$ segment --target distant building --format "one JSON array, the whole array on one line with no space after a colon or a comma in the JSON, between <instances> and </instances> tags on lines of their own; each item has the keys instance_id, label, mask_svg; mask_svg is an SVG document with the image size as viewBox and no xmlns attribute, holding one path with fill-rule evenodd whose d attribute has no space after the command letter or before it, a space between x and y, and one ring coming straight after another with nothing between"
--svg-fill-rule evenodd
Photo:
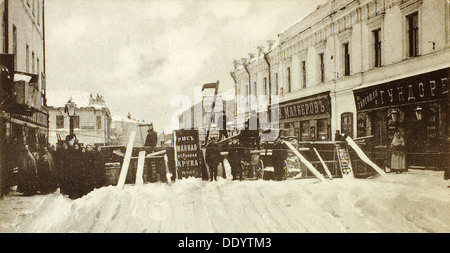
<instances>
[{"instance_id":1,"label":"distant building","mask_svg":"<svg viewBox=\"0 0 450 253\"><path fill-rule=\"evenodd\" d=\"M70 98L76 105L76 109L74 119L74 132L79 142L85 145L89 144L94 145L109 145L111 141L111 124L112 120L110 111L101 95L94 96L88 92L82 91L64 91L54 92L52 91L49 95L49 112L50 118L49 139L49 143L56 144L59 139L64 140L69 133L70 128L68 115L64 111L65 104ZM61 94L71 94L71 96Z\"/></svg>"},{"instance_id":2,"label":"distant building","mask_svg":"<svg viewBox=\"0 0 450 253\"><path fill-rule=\"evenodd\" d=\"M227 119L227 128L230 132L234 129L235 125L234 120L235 106L234 98L227 100L229 97L224 94L219 94L216 99L216 103L215 105L214 112L211 119L213 96L204 96L202 101L192 106L184 111L178 116L179 122L179 129L195 129L199 131L199 137L201 141L205 140L209 124L210 124L210 136L219 136L218 127L218 119L221 114L225 114Z\"/></svg>"}]
</instances>

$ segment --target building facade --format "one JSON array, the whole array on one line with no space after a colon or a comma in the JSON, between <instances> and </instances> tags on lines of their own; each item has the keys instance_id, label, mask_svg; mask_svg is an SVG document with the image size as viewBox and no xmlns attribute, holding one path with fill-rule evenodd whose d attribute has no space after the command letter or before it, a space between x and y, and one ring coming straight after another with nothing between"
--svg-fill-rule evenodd
<instances>
[{"instance_id":1,"label":"building facade","mask_svg":"<svg viewBox=\"0 0 450 253\"><path fill-rule=\"evenodd\" d=\"M216 96L216 102L213 115L211 114L212 110L213 96L203 96L202 101L195 104L178 115L178 129L198 129L200 141L204 141L206 138L208 127L210 127L210 136L219 137L219 127L218 129L219 120L222 119L222 115L225 115L227 122L227 130L231 133L233 130L232 126L234 125L235 105L234 99L226 99L229 98L226 94Z\"/></svg>"},{"instance_id":2,"label":"building facade","mask_svg":"<svg viewBox=\"0 0 450 253\"><path fill-rule=\"evenodd\" d=\"M48 142L48 110L46 106L45 63L45 51L44 47L45 43L44 14L44 0L20 0L16 1L6 0L0 1L1 28L0 46L2 49L1 64L10 75L8 79L2 79L2 106L0 114L1 118L1 136L3 141L6 138L16 139L22 144L29 144L31 147L38 143L44 145Z\"/></svg>"},{"instance_id":3,"label":"building facade","mask_svg":"<svg viewBox=\"0 0 450 253\"><path fill-rule=\"evenodd\" d=\"M100 146L109 145L111 141L111 126L112 120L110 111L102 97L98 95L95 98L91 93L89 97L85 97L85 101L78 101L69 97L67 100L71 99L77 105L75 110L74 123L74 133L79 142L85 146L89 144L96 146ZM65 140L65 137L70 133L70 123L69 117L65 111L64 105L52 105L53 102L50 99L49 112L49 133L49 143L53 145L57 144L58 140Z\"/></svg>"},{"instance_id":4,"label":"building facade","mask_svg":"<svg viewBox=\"0 0 450 253\"><path fill-rule=\"evenodd\" d=\"M338 130L354 138L370 136L376 148L388 152L394 131L403 131L406 140L410 166L428 167L433 165L423 162L435 160L437 156L448 156L448 142L450 131L448 122L449 114L448 80L450 63L450 2L445 0L330 0L303 19L280 32L277 39L269 41L267 47L258 47L258 52L236 62L231 73L235 80L236 94L242 100L237 103L237 118L247 115L250 108L256 108L264 118L264 111L268 112L270 120L301 141L334 141L334 133ZM420 155L428 159L411 159Z\"/></svg>"}]
</instances>

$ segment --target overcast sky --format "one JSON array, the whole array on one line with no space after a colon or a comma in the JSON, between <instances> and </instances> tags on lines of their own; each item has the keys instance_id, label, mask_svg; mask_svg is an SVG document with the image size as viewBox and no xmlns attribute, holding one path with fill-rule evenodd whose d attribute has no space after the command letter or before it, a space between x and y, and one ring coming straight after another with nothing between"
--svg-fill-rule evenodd
<instances>
[{"instance_id":1,"label":"overcast sky","mask_svg":"<svg viewBox=\"0 0 450 253\"><path fill-rule=\"evenodd\" d=\"M200 87L205 83L220 81L220 92L233 88L233 81L230 75L233 59L240 59L257 51L257 46L265 46L268 39L276 39L279 32L314 11L318 4L326 0L219 0L215 1L185 0L180 1L128 0L47 0L45 4L46 44L46 71L48 93L52 90L83 90L103 95L112 114L126 116L129 111L134 119L154 123L156 131L171 130L171 120L173 113L181 108L172 106L171 101L176 96L185 95L193 99L193 87Z\"/></svg>"}]
</instances>

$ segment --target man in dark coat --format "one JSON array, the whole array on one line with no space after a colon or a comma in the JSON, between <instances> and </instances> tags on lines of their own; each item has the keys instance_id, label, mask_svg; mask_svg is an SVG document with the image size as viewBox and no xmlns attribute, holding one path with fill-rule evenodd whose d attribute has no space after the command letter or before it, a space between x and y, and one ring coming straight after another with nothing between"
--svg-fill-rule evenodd
<instances>
[{"instance_id":1,"label":"man in dark coat","mask_svg":"<svg viewBox=\"0 0 450 253\"><path fill-rule=\"evenodd\" d=\"M280 139L277 139L275 143L274 148L272 152L272 162L274 169L274 178L279 181L284 179L285 175L284 171L285 165L285 159L286 161L288 155L287 148L284 144Z\"/></svg>"},{"instance_id":2,"label":"man in dark coat","mask_svg":"<svg viewBox=\"0 0 450 253\"><path fill-rule=\"evenodd\" d=\"M69 148L68 143L64 142L60 145L62 146L57 151L57 168L58 182L60 189L60 193L63 194L67 194L68 190L68 180L69 162L68 164L69 157L68 159L69 153Z\"/></svg>"},{"instance_id":3,"label":"man in dark coat","mask_svg":"<svg viewBox=\"0 0 450 253\"><path fill-rule=\"evenodd\" d=\"M232 143L230 146L228 153L228 158L231 168L231 173L233 177L233 180L237 180L239 175L241 181L243 178L241 163L241 149L239 148L238 141L237 139L233 139Z\"/></svg>"},{"instance_id":4,"label":"man in dark coat","mask_svg":"<svg viewBox=\"0 0 450 253\"><path fill-rule=\"evenodd\" d=\"M153 129L153 124L152 124L150 125L149 126L148 133L146 138L144 146L154 148L157 144L158 138L157 134Z\"/></svg>"},{"instance_id":5,"label":"man in dark coat","mask_svg":"<svg viewBox=\"0 0 450 253\"><path fill-rule=\"evenodd\" d=\"M106 160L104 152L101 151L102 147L98 146L96 150L97 151L94 151L95 156L93 165L94 169L95 184L95 188L99 188L103 187L106 183L105 166Z\"/></svg>"},{"instance_id":6,"label":"man in dark coat","mask_svg":"<svg viewBox=\"0 0 450 253\"><path fill-rule=\"evenodd\" d=\"M47 179L47 183L48 189L50 192L55 192L57 188L57 173L55 165L53 156L46 146L43 149L43 155L42 155L44 162L45 160L48 164L48 169L49 175Z\"/></svg>"},{"instance_id":7,"label":"man in dark coat","mask_svg":"<svg viewBox=\"0 0 450 253\"><path fill-rule=\"evenodd\" d=\"M219 147L214 138L213 136L210 143L209 143L206 148L205 159L210 171L210 181L217 180L218 165L222 162L222 158L220 152Z\"/></svg>"},{"instance_id":8,"label":"man in dark coat","mask_svg":"<svg viewBox=\"0 0 450 253\"><path fill-rule=\"evenodd\" d=\"M35 159L29 149L28 145L24 145L22 156L22 165L19 169L19 180L18 187L19 191L23 193L24 196L32 196L36 194L37 178L37 170L36 163Z\"/></svg>"}]
</instances>

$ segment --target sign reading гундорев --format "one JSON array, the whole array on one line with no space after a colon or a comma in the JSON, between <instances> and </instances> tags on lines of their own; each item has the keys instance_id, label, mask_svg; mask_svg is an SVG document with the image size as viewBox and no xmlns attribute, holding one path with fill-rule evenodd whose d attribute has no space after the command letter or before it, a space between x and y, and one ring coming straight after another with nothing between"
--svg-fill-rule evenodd
<instances>
[{"instance_id":1,"label":"sign reading \u0433\u0443\u043d\u0434\u043e\u0440\u0435\u0432","mask_svg":"<svg viewBox=\"0 0 450 253\"><path fill-rule=\"evenodd\" d=\"M439 100L449 98L449 92L450 88L448 82L450 75L450 68L440 70L397 80L370 87L359 89L354 91L354 95L357 109L359 111L389 106L396 106L428 101Z\"/></svg>"}]
</instances>

